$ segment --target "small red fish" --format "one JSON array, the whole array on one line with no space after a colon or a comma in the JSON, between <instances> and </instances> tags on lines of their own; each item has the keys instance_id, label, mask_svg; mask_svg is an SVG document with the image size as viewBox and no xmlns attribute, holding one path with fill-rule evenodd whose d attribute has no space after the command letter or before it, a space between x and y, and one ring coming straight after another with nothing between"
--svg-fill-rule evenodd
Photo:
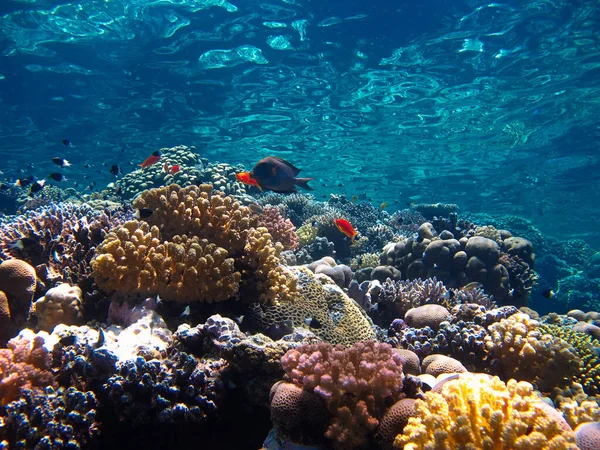
<instances>
[{"instance_id":1,"label":"small red fish","mask_svg":"<svg viewBox=\"0 0 600 450\"><path fill-rule=\"evenodd\" d=\"M172 175L176 173L180 170L180 166L179 165L176 165L172 166L170 171Z\"/></svg>"},{"instance_id":2,"label":"small red fish","mask_svg":"<svg viewBox=\"0 0 600 450\"><path fill-rule=\"evenodd\" d=\"M351 245L352 243L353 245L355 237L359 234L358 233L348 221L342 218L334 220L334 223L340 232L347 236L347 237L351 239Z\"/></svg>"},{"instance_id":3,"label":"small red fish","mask_svg":"<svg viewBox=\"0 0 600 450\"><path fill-rule=\"evenodd\" d=\"M261 192L263 190L262 188L249 172L241 172L236 174L236 180L237 180L247 185L254 186L258 188Z\"/></svg>"},{"instance_id":4,"label":"small red fish","mask_svg":"<svg viewBox=\"0 0 600 450\"><path fill-rule=\"evenodd\" d=\"M139 164L140 167L145 168L152 166L160 160L160 151L156 150L158 151L153 152L151 156L146 159L143 163Z\"/></svg>"}]
</instances>

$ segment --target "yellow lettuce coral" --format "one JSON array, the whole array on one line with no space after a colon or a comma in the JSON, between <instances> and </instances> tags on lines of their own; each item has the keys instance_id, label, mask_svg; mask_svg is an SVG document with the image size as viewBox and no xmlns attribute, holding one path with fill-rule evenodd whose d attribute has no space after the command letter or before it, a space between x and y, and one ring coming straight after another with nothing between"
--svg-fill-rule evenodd
<instances>
[{"instance_id":1,"label":"yellow lettuce coral","mask_svg":"<svg viewBox=\"0 0 600 450\"><path fill-rule=\"evenodd\" d=\"M296 230L296 233L299 239L300 246L305 246L310 244L314 241L317 236L318 228L309 223L305 223Z\"/></svg>"},{"instance_id":2,"label":"yellow lettuce coral","mask_svg":"<svg viewBox=\"0 0 600 450\"><path fill-rule=\"evenodd\" d=\"M397 436L394 443L396 448L407 450L448 450L478 449L485 450L543 450L548 449L556 450L577 449L574 434L559 417L550 410L535 393L532 384L511 380L506 384L496 377L480 374L463 373L456 379L445 382L439 393L431 391L425 395L424 400L415 401L415 415L410 418L401 435Z\"/></svg>"}]
</instances>

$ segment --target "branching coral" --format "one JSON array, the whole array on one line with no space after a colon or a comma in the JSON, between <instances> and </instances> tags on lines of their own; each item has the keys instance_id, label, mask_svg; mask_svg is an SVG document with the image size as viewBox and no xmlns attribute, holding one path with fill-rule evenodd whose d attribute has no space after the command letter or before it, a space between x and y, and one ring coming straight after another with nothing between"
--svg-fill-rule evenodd
<instances>
[{"instance_id":1,"label":"branching coral","mask_svg":"<svg viewBox=\"0 0 600 450\"><path fill-rule=\"evenodd\" d=\"M134 201L134 207L152 212L145 222L131 221L113 231L98 248L97 255L92 264L96 281L101 288L108 291L115 290L128 294L138 293L159 294L166 298L184 302L195 301L208 302L225 300L237 294L241 288L247 288L250 300L275 301L294 292L296 280L280 266L279 255L282 249L281 244L274 244L266 228L255 228L257 220L247 207L242 206L231 196L223 196L207 185L181 188L175 184L163 188L146 191Z\"/></svg>"},{"instance_id":2,"label":"branching coral","mask_svg":"<svg viewBox=\"0 0 600 450\"><path fill-rule=\"evenodd\" d=\"M588 395L598 395L600 392L600 358L597 353L596 349L600 347L600 342L585 333L579 332L564 326L542 324L539 329L543 332L564 340L570 344L581 361L578 373L573 379L581 384Z\"/></svg>"},{"instance_id":3,"label":"branching coral","mask_svg":"<svg viewBox=\"0 0 600 450\"><path fill-rule=\"evenodd\" d=\"M289 219L285 219L280 213L278 208L274 207L265 207L259 218L259 225L266 228L272 237L274 241L282 244L284 250L295 250L299 245L299 239L296 233L296 228Z\"/></svg>"},{"instance_id":4,"label":"branching coral","mask_svg":"<svg viewBox=\"0 0 600 450\"><path fill-rule=\"evenodd\" d=\"M7 345L8 349L0 349L0 405L4 405L19 398L22 390L29 389L39 391L48 386L55 386L53 375L50 371L51 361L51 356L44 346L44 341L43 337L31 334L31 339L19 336L10 340Z\"/></svg>"},{"instance_id":5,"label":"branching coral","mask_svg":"<svg viewBox=\"0 0 600 450\"><path fill-rule=\"evenodd\" d=\"M515 314L489 327L489 335L485 339L487 348L496 360L493 364L504 379L515 378L519 380L532 382L542 391L548 391L557 386L568 385L579 372L581 362L574 349L566 341L548 334L544 334L539 326L539 322L532 320L526 314Z\"/></svg>"},{"instance_id":6,"label":"branching coral","mask_svg":"<svg viewBox=\"0 0 600 450\"><path fill-rule=\"evenodd\" d=\"M67 203L60 203L30 211L4 224L0 229L0 257L5 259L13 257L23 259L35 267L45 265L46 270L45 279L54 282L68 282L74 284L84 281L90 274L89 263L94 254L95 247L104 239L109 229L124 222L125 213L121 210L112 213L107 210L97 211L84 204L78 206Z\"/></svg>"},{"instance_id":7,"label":"branching coral","mask_svg":"<svg viewBox=\"0 0 600 450\"><path fill-rule=\"evenodd\" d=\"M396 448L407 450L442 450L449 449L462 450L471 449L494 450L526 450L530 449L543 450L576 450L575 435L553 414L546 408L529 383L511 380L505 385L499 378L467 373L460 375L457 379L445 382L440 393L432 392L425 394L424 400L417 400L415 404L415 416L410 418L401 435L397 436L395 443Z\"/></svg>"},{"instance_id":8,"label":"branching coral","mask_svg":"<svg viewBox=\"0 0 600 450\"><path fill-rule=\"evenodd\" d=\"M337 449L351 449L366 445L370 434L375 431L386 410L386 405L394 403L402 398L402 356L388 345L371 341L363 343L358 343L349 348L335 347L325 343L301 346L286 353L282 359L282 366L291 382L323 398L332 417L325 435Z\"/></svg>"}]
</instances>

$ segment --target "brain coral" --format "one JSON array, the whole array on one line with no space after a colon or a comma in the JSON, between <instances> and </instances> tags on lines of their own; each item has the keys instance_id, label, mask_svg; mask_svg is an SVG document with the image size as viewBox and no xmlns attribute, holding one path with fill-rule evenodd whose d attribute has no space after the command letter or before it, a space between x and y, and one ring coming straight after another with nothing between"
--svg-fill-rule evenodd
<instances>
[{"instance_id":1,"label":"brain coral","mask_svg":"<svg viewBox=\"0 0 600 450\"><path fill-rule=\"evenodd\" d=\"M368 442L369 434L375 431L386 410L386 406L399 400L404 396L402 392L402 357L390 345L369 341L345 348L324 343L300 346L287 352L281 360L282 366L291 382L322 398L332 416L325 435L333 444L335 449L351 449L363 446Z\"/></svg>"},{"instance_id":2,"label":"brain coral","mask_svg":"<svg viewBox=\"0 0 600 450\"><path fill-rule=\"evenodd\" d=\"M337 286L332 282L323 284L307 267L288 268L298 280L297 294L279 302L273 305L256 305L252 314L257 320L261 328L265 329L288 320L292 320L295 326L305 326L305 319L315 319L321 327L312 327L311 331L320 338L332 344L341 344L348 346L360 341L375 339L375 333L372 328L372 323L362 308L352 300ZM326 277L320 280L328 280Z\"/></svg>"},{"instance_id":3,"label":"brain coral","mask_svg":"<svg viewBox=\"0 0 600 450\"><path fill-rule=\"evenodd\" d=\"M537 321L530 319L528 315L519 313L513 315L494 324L489 327L489 335L485 337L486 346L496 360L494 364L499 370L504 379L512 378L532 382L542 391L548 391L557 386L568 385L579 372L581 362L574 349L566 341L548 334L544 334Z\"/></svg>"},{"instance_id":4,"label":"brain coral","mask_svg":"<svg viewBox=\"0 0 600 450\"><path fill-rule=\"evenodd\" d=\"M498 378L480 374L465 373L452 380L445 382L440 393L428 392L423 400L417 400L415 404L415 416L410 418L402 434L397 436L395 442L396 448L407 450L425 449L429 450L462 449L503 450L526 450L530 449L577 450L574 432L564 428L564 424L548 411L529 383L510 380L506 385Z\"/></svg>"},{"instance_id":5,"label":"brain coral","mask_svg":"<svg viewBox=\"0 0 600 450\"><path fill-rule=\"evenodd\" d=\"M270 234L263 228L254 228L258 221L248 208L241 206L232 196L224 196L207 185L182 187L171 185L166 187L143 192L134 202L135 208L151 211L151 215L144 222L130 221L112 231L98 248L92 264L96 283L104 290L126 293L160 294L166 298L184 302L195 301L211 302L225 300L238 293L242 287L252 300L274 301L280 297L290 295L295 291L296 280L280 263L281 244L273 244Z\"/></svg>"}]
</instances>

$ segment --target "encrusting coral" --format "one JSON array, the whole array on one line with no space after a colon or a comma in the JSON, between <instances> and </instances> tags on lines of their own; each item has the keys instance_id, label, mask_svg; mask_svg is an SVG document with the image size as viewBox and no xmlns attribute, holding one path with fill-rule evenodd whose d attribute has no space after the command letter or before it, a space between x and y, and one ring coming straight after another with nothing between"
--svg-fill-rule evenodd
<instances>
[{"instance_id":1,"label":"encrusting coral","mask_svg":"<svg viewBox=\"0 0 600 450\"><path fill-rule=\"evenodd\" d=\"M357 342L375 339L376 335L372 327L372 323L362 308L352 300L336 285L327 276L320 279L307 268L303 267L292 267L288 269L297 279L297 294L280 300L275 305L254 305L251 315L258 323L261 330L265 330L289 320L293 322L294 326L305 326L306 321L318 323L318 327L310 328L313 333L327 342L349 346Z\"/></svg>"},{"instance_id":2,"label":"encrusting coral","mask_svg":"<svg viewBox=\"0 0 600 450\"><path fill-rule=\"evenodd\" d=\"M415 404L415 415L409 419L401 435L396 436L395 448L407 450L444 450L448 449L459 450L475 449L488 450L577 450L575 435L559 416L552 413L535 393L532 384L511 380L506 384L496 377L480 374L465 373L460 375L455 379L444 382L439 392L428 392L423 400L417 400Z\"/></svg>"},{"instance_id":3,"label":"encrusting coral","mask_svg":"<svg viewBox=\"0 0 600 450\"><path fill-rule=\"evenodd\" d=\"M394 403L404 397L402 390L402 356L389 345L371 341L358 343L349 348L322 343L309 345L302 345L286 353L281 360L282 366L291 382L322 398L332 416L325 435L336 449L349 449L358 448L367 444L370 434L376 430L380 420L386 412L386 406Z\"/></svg>"},{"instance_id":4,"label":"encrusting coral","mask_svg":"<svg viewBox=\"0 0 600 450\"><path fill-rule=\"evenodd\" d=\"M256 228L257 219L248 208L240 205L233 197L214 192L209 185L182 187L171 185L167 187L145 191L134 202L134 208L152 212L144 221L130 221L112 231L98 248L92 264L96 283L104 290L131 294L138 293L160 295L165 298L183 302L197 301L210 302L226 300L237 294L242 286L261 301L274 302L282 297L291 295L295 290L295 279L280 265L279 258L282 246L273 242L266 228Z\"/></svg>"}]
</instances>

